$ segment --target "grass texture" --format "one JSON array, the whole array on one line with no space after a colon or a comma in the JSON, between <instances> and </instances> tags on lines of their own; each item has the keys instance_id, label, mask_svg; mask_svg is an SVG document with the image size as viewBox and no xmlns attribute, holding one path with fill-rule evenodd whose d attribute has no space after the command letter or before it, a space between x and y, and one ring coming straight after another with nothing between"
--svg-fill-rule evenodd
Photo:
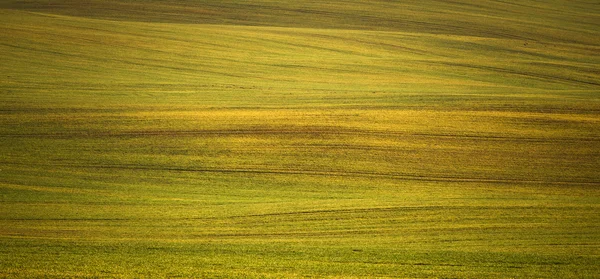
<instances>
[{"instance_id":1,"label":"grass texture","mask_svg":"<svg viewBox=\"0 0 600 279\"><path fill-rule=\"evenodd\" d=\"M600 8L594 1L398 1L134 1L11 0L0 3L0 267L0 278L559 278L596 278L600 271Z\"/></svg>"}]
</instances>

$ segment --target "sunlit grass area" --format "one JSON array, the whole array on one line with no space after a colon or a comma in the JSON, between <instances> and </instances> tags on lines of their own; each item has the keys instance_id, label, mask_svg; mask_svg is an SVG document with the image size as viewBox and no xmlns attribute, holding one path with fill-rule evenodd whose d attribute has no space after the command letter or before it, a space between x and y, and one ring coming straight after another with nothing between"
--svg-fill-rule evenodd
<instances>
[{"instance_id":1,"label":"sunlit grass area","mask_svg":"<svg viewBox=\"0 0 600 279\"><path fill-rule=\"evenodd\" d=\"M17 278L114 277L261 278L595 278L600 271L600 71L599 7L595 4L569 1L506 3L495 1L335 1L331 3L278 1L177 1L58 1L6 1L0 5L0 271L0 277Z\"/></svg>"}]
</instances>

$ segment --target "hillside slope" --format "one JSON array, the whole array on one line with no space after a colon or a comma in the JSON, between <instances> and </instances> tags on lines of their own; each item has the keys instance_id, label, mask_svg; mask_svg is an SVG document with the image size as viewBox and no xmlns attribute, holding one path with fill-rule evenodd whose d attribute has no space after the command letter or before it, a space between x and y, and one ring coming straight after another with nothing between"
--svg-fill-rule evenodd
<instances>
[{"instance_id":1,"label":"hillside slope","mask_svg":"<svg viewBox=\"0 0 600 279\"><path fill-rule=\"evenodd\" d=\"M78 1L13 1L5 1L2 7L86 17L131 21L238 25L371 30L443 34L535 40L546 39L583 42L598 44L597 28L600 9L597 4L580 1L555 1L548 3L537 1L524 1L517 3L490 0L482 1L461 0L455 1L426 0L422 1L332 1L325 3L318 1L225 1L191 1L187 0L163 1L102 1L98 0Z\"/></svg>"},{"instance_id":2,"label":"hillside slope","mask_svg":"<svg viewBox=\"0 0 600 279\"><path fill-rule=\"evenodd\" d=\"M50 277L367 278L379 277L434 278L444 277L477 278L533 277L538 278L594 278L600 271L600 70L600 6L590 1L383 1L135 1L10 0L0 3L0 214L0 277Z\"/></svg>"}]
</instances>

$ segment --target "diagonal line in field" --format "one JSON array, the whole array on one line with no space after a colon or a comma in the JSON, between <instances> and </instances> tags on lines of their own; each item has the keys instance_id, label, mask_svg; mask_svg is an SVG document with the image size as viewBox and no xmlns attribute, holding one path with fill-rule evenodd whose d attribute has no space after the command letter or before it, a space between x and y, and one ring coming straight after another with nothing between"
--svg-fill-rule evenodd
<instances>
[{"instance_id":1,"label":"diagonal line in field","mask_svg":"<svg viewBox=\"0 0 600 279\"><path fill-rule=\"evenodd\" d=\"M402 173L377 172L363 171L335 170L290 169L260 168L221 168L199 167L172 167L143 165L121 164L117 165L101 164L91 164L87 165L73 164L30 164L10 162L0 162L0 165L11 165L34 166L52 168L106 169L110 169L140 171L157 171L180 172L205 173L257 174L282 175L332 176L347 177L382 178L398 180L426 181L431 182L448 182L471 183L516 184L514 183L532 184L559 185L587 185L600 186L600 181L567 181L523 179L495 178L425 175Z\"/></svg>"},{"instance_id":2,"label":"diagonal line in field","mask_svg":"<svg viewBox=\"0 0 600 279\"><path fill-rule=\"evenodd\" d=\"M308 135L312 134L333 135L369 135L380 136L403 137L444 138L471 139L497 141L549 142L600 142L600 138L584 137L554 137L550 138L542 137L521 137L517 136L464 134L424 133L417 133L398 131L347 129L341 129L338 127L324 128L322 129L307 129L297 130L291 129L287 130L283 129L235 129L213 130L163 130L129 131L114 132L108 131L80 131L66 132L44 133L6 133L0 134L0 138L4 137L15 138L35 138L35 137L64 139L79 138L138 137L163 136L203 136L226 135L274 135L287 134Z\"/></svg>"}]
</instances>

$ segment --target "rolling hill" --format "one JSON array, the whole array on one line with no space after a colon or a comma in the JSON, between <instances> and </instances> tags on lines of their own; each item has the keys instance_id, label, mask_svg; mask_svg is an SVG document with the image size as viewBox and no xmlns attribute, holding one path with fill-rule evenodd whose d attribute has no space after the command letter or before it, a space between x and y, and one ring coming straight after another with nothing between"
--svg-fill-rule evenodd
<instances>
[{"instance_id":1,"label":"rolling hill","mask_svg":"<svg viewBox=\"0 0 600 279\"><path fill-rule=\"evenodd\" d=\"M17 0L0 2L0 277L16 278L115 277L256 278L594 278L600 270L600 54L600 5L589 1L390 1L136 1Z\"/></svg>"}]
</instances>

